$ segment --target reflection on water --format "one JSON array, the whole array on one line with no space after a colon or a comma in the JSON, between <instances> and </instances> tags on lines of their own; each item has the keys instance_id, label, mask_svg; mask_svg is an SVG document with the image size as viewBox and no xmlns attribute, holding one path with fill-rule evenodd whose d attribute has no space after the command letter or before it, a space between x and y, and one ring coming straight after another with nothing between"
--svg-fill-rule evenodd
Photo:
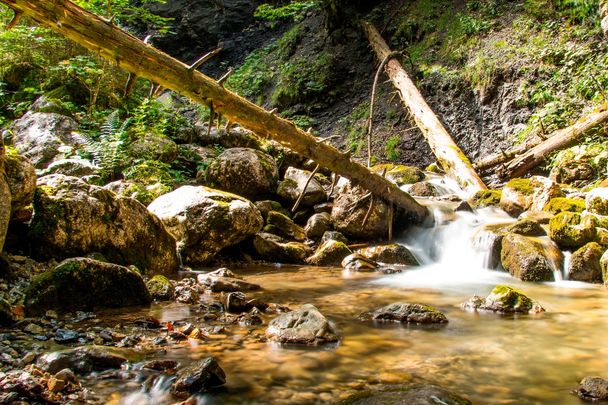
<instances>
[{"instance_id":1,"label":"reflection on water","mask_svg":"<svg viewBox=\"0 0 608 405\"><path fill-rule=\"evenodd\" d=\"M604 342L608 329L608 300L604 287L567 281L537 284L520 282L504 272L488 269L490 244L479 232L483 224L512 222L504 213L487 209L476 215L464 212L454 214L438 205L435 209L436 228L413 228L400 242L411 248L423 265L394 275L343 273L341 269L306 267L274 266L239 269L247 281L262 285L264 290L256 294L265 301L294 307L311 302L334 322L343 338L338 346L300 349L282 347L264 342L264 326L251 328L228 325L226 334L197 345L186 343L168 349L166 357L185 364L213 354L229 376L225 392L200 398L200 403L267 403L280 404L331 403L356 391L379 384L396 384L415 378L422 378L456 391L478 404L581 404L570 392L585 375L608 375L608 346ZM519 289L540 302L548 312L534 316L503 317L494 314L464 312L459 305L474 294L486 296L496 284L507 284ZM357 321L359 314L396 301L431 304L444 312L450 321L445 328L425 329L393 325L383 326ZM98 391L132 393L121 397L124 404L170 403L171 399L166 394L170 379L163 379L146 394L137 393L119 383L107 382L96 387ZM186 305L157 308L150 312L164 321L186 319L194 315Z\"/></svg>"}]
</instances>

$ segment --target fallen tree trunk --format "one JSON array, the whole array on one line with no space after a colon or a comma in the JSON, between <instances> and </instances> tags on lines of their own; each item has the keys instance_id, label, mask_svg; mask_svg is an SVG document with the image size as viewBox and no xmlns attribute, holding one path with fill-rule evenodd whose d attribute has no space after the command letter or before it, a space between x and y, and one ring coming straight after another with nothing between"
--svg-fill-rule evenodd
<instances>
[{"instance_id":1,"label":"fallen tree trunk","mask_svg":"<svg viewBox=\"0 0 608 405\"><path fill-rule=\"evenodd\" d=\"M474 163L473 166L477 171L483 172L489 169L511 160L522 154L546 140L554 134L555 132L542 137L537 133L533 134L537 136L531 140L519 145L514 146L504 151L493 154Z\"/></svg>"},{"instance_id":2,"label":"fallen tree trunk","mask_svg":"<svg viewBox=\"0 0 608 405\"><path fill-rule=\"evenodd\" d=\"M502 168L496 172L501 180L520 176L539 165L552 152L569 146L573 144L583 135L589 130L596 126L608 121L608 111L603 111L590 114L577 122L573 125L554 132L549 138L522 155L511 161Z\"/></svg>"},{"instance_id":3,"label":"fallen tree trunk","mask_svg":"<svg viewBox=\"0 0 608 405\"><path fill-rule=\"evenodd\" d=\"M319 164L351 180L378 196L406 210L413 220L420 221L428 215L428 210L392 183L355 162L351 161L350 157L331 146L319 141L313 136L297 128L293 123L274 114L223 88L221 84L164 53L153 48L106 21L66 0L0 0L18 13L22 13L38 22L48 26L55 31L84 46L102 57L113 61L119 66L140 77L144 77L166 88L171 89L188 97L197 102L203 103L209 106L232 122L237 123L261 136L272 138L284 146L314 160Z\"/></svg>"},{"instance_id":4,"label":"fallen tree trunk","mask_svg":"<svg viewBox=\"0 0 608 405\"><path fill-rule=\"evenodd\" d=\"M470 193L487 188L474 170L469 160L455 143L450 135L424 99L406 72L398 61L391 58L386 65L387 74L399 92L402 100L406 104L441 166L449 177L453 178L466 191ZM372 47L380 61L390 56L391 51L386 43L372 24L363 21L362 26Z\"/></svg>"}]
</instances>

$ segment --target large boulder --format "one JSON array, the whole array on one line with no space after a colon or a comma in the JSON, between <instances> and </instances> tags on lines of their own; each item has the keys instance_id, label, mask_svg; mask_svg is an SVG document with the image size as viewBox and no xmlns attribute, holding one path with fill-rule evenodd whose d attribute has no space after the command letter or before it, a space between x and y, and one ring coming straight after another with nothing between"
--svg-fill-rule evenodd
<instances>
[{"instance_id":1,"label":"large boulder","mask_svg":"<svg viewBox=\"0 0 608 405\"><path fill-rule=\"evenodd\" d=\"M467 200L470 206L474 209L478 209L487 207L492 206L498 206L500 203L502 192L501 190L479 190L474 193L472 197Z\"/></svg>"},{"instance_id":2,"label":"large boulder","mask_svg":"<svg viewBox=\"0 0 608 405\"><path fill-rule=\"evenodd\" d=\"M31 222L29 235L33 254L43 259L54 258L63 259L69 257L82 256L94 252L102 253L110 262L126 265L134 265L147 274L170 274L176 272L179 266L174 239L156 216L147 211L143 205L134 199L117 197L111 191L95 186L91 186L79 178L56 174L39 178L33 203L34 207L34 215Z\"/></svg>"},{"instance_id":3,"label":"large boulder","mask_svg":"<svg viewBox=\"0 0 608 405\"><path fill-rule=\"evenodd\" d=\"M295 242L289 242L282 238L276 235L264 232L258 232L253 239L253 245L256 252L262 259L272 262L287 263L300 264L304 263L306 258L310 255L311 249L303 243Z\"/></svg>"},{"instance_id":4,"label":"large boulder","mask_svg":"<svg viewBox=\"0 0 608 405\"><path fill-rule=\"evenodd\" d=\"M563 194L559 185L547 178L539 176L534 176L528 179L520 178L510 180L504 187L501 195L500 206L504 210L511 216L516 217L525 211L542 211L552 198L563 197Z\"/></svg>"},{"instance_id":5,"label":"large boulder","mask_svg":"<svg viewBox=\"0 0 608 405\"><path fill-rule=\"evenodd\" d=\"M236 195L202 186L183 186L172 192L161 196L155 200L148 206L148 210L160 218L165 225L178 241L178 248L184 262L190 264L203 264L209 262L221 249L238 243L253 235L261 229L263 225L262 218L257 208L249 201Z\"/></svg>"},{"instance_id":6,"label":"large boulder","mask_svg":"<svg viewBox=\"0 0 608 405\"><path fill-rule=\"evenodd\" d=\"M386 245L379 245L360 249L356 252L374 261L389 264L395 264L413 266L419 265L418 261L408 248L399 244L390 244Z\"/></svg>"},{"instance_id":7,"label":"large boulder","mask_svg":"<svg viewBox=\"0 0 608 405\"><path fill-rule=\"evenodd\" d=\"M36 186L36 173L33 165L30 160L22 156L14 154L7 154L5 162L6 181L7 180L11 195L11 214L13 215L32 203Z\"/></svg>"},{"instance_id":8,"label":"large boulder","mask_svg":"<svg viewBox=\"0 0 608 405\"><path fill-rule=\"evenodd\" d=\"M547 205L543 209L543 211L556 215L562 212L577 212L579 213L585 211L585 201L578 199L569 198L563 197L557 197L551 199Z\"/></svg>"},{"instance_id":9,"label":"large boulder","mask_svg":"<svg viewBox=\"0 0 608 405\"><path fill-rule=\"evenodd\" d=\"M549 223L549 236L559 247L569 249L574 248L578 248L596 239L598 220L593 216L570 212L563 212L554 216Z\"/></svg>"},{"instance_id":10,"label":"large boulder","mask_svg":"<svg viewBox=\"0 0 608 405\"><path fill-rule=\"evenodd\" d=\"M266 333L270 340L281 343L294 344L317 345L327 343L336 342L340 339L333 325L319 311L316 307L310 304L305 304L300 309L283 314L272 320L269 324Z\"/></svg>"},{"instance_id":11,"label":"large boulder","mask_svg":"<svg viewBox=\"0 0 608 405\"><path fill-rule=\"evenodd\" d=\"M594 283L602 283L602 272L600 264L600 260L606 249L597 243L595 242L591 242L576 250L571 256L568 268L568 279L573 280Z\"/></svg>"},{"instance_id":12,"label":"large boulder","mask_svg":"<svg viewBox=\"0 0 608 405\"><path fill-rule=\"evenodd\" d=\"M63 312L86 311L102 307L121 307L148 304L151 300L144 281L138 272L127 267L86 258L72 258L64 261L54 268L48 270L34 278L26 294L25 305L29 314L44 314L47 310L52 309Z\"/></svg>"},{"instance_id":13,"label":"large boulder","mask_svg":"<svg viewBox=\"0 0 608 405\"><path fill-rule=\"evenodd\" d=\"M372 198L366 190L359 186L354 186L351 182L346 182L339 190L333 206L331 214L335 229L349 237L356 239L363 239L367 240L385 237L388 235L388 226L389 206L384 202L377 198ZM396 234L407 226L408 221L403 219L399 210L395 210L395 215L393 215L393 229ZM372 209L368 210L372 202ZM366 217L365 226L363 224Z\"/></svg>"},{"instance_id":14,"label":"large boulder","mask_svg":"<svg viewBox=\"0 0 608 405\"><path fill-rule=\"evenodd\" d=\"M297 201L302 193L311 174L311 172L290 167L289 167L284 176L284 180L280 182L277 191L278 195L288 201L293 202ZM313 177L308 184L305 191L300 204L303 206L311 207L317 204L327 200L326 192L318 180Z\"/></svg>"},{"instance_id":15,"label":"large boulder","mask_svg":"<svg viewBox=\"0 0 608 405\"><path fill-rule=\"evenodd\" d=\"M561 269L561 264L563 257L560 251L556 248L551 248L550 245L545 245L538 240L517 234L509 233L502 238L501 262L505 270L514 276L524 281L554 281L554 269Z\"/></svg>"},{"instance_id":16,"label":"large boulder","mask_svg":"<svg viewBox=\"0 0 608 405\"><path fill-rule=\"evenodd\" d=\"M54 113L32 112L28 112L22 117L14 122L11 129L14 134L13 142L19 153L30 159L37 169L43 169L54 160L66 158L73 150L75 145L83 145L83 138L72 132L78 129L78 124L72 118Z\"/></svg>"},{"instance_id":17,"label":"large boulder","mask_svg":"<svg viewBox=\"0 0 608 405\"><path fill-rule=\"evenodd\" d=\"M476 295L462 305L464 309L471 310L480 310L508 314L518 313L531 314L543 312L545 311L539 303L531 299L520 291L508 286L497 285L485 299Z\"/></svg>"},{"instance_id":18,"label":"large boulder","mask_svg":"<svg viewBox=\"0 0 608 405\"><path fill-rule=\"evenodd\" d=\"M208 184L213 187L245 197L252 200L259 200L272 195L276 189L278 178L278 169L276 163L273 158L269 155L257 150L246 148L233 148L226 150L217 157L208 167L206 173L206 179Z\"/></svg>"}]
</instances>

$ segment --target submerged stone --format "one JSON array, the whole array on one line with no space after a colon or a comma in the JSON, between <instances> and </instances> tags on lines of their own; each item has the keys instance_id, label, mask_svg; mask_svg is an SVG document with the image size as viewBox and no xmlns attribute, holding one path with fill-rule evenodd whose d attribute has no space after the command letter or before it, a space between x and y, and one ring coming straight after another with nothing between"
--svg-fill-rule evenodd
<instances>
[{"instance_id":1,"label":"submerged stone","mask_svg":"<svg viewBox=\"0 0 608 405\"><path fill-rule=\"evenodd\" d=\"M385 391L367 391L355 394L343 401L339 402L339 405L473 405L469 400L438 386L429 384L416 384L416 385L390 389Z\"/></svg>"},{"instance_id":2,"label":"submerged stone","mask_svg":"<svg viewBox=\"0 0 608 405\"><path fill-rule=\"evenodd\" d=\"M474 296L462 305L464 309L471 310L482 310L508 314L511 313L518 313L531 314L545 312L544 308L537 302L532 300L523 293L511 287L502 285L497 285L485 299L478 296Z\"/></svg>"},{"instance_id":3,"label":"submerged stone","mask_svg":"<svg viewBox=\"0 0 608 405\"><path fill-rule=\"evenodd\" d=\"M281 315L270 322L266 332L269 339L280 343L294 344L315 345L334 342L338 342L339 338L334 326L322 315L316 307L310 304L305 304L298 310L289 312Z\"/></svg>"},{"instance_id":4,"label":"submerged stone","mask_svg":"<svg viewBox=\"0 0 608 405\"><path fill-rule=\"evenodd\" d=\"M435 308L427 305L407 303L394 303L378 309L371 314L371 318L376 321L388 321L405 323L424 324L440 324L447 323L448 321L447 317Z\"/></svg>"},{"instance_id":5,"label":"submerged stone","mask_svg":"<svg viewBox=\"0 0 608 405\"><path fill-rule=\"evenodd\" d=\"M40 368L50 373L54 374L64 369L68 368L74 372L80 374L87 374L93 371L102 371L110 369L118 369L127 361L126 357L116 353L112 350L99 346L86 346L73 349L45 354L38 359L37 364Z\"/></svg>"}]
</instances>

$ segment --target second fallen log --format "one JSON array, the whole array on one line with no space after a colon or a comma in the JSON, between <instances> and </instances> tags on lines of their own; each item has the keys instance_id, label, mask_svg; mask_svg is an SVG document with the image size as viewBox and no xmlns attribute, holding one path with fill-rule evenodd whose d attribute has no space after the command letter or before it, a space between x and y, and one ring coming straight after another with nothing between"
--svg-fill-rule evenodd
<instances>
[{"instance_id":1,"label":"second fallen log","mask_svg":"<svg viewBox=\"0 0 608 405\"><path fill-rule=\"evenodd\" d=\"M487 188L475 171L471 163L454 141L448 132L434 113L399 62L393 58L386 65L386 70L389 77L398 90L403 101L409 109L416 122L417 126L421 130L437 160L448 176L457 181L464 190L470 193ZM392 52L384 40L373 25L363 21L362 25L370 43L378 58L381 61L390 56Z\"/></svg>"}]
</instances>

